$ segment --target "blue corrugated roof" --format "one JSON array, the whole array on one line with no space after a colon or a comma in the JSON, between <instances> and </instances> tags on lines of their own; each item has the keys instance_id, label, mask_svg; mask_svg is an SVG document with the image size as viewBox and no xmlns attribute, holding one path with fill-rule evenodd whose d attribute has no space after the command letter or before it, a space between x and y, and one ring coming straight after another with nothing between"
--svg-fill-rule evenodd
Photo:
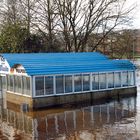
<instances>
[{"instance_id":1,"label":"blue corrugated roof","mask_svg":"<svg viewBox=\"0 0 140 140\"><path fill-rule=\"evenodd\" d=\"M11 67L15 64L22 64L24 67L28 75L39 75L58 74L62 74L77 73L96 72L118 71L125 70L133 70L136 68L135 67L130 61L126 60L111 60L103 54L95 52L86 52L82 53L25 53L13 54L15 53L7 54L2 54L7 60L9 64Z\"/></svg>"}]
</instances>

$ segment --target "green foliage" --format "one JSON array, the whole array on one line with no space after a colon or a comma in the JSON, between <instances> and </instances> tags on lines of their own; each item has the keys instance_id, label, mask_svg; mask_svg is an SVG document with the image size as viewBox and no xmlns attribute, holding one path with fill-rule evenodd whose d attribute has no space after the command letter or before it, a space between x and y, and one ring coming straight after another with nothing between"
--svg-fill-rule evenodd
<instances>
[{"instance_id":1,"label":"green foliage","mask_svg":"<svg viewBox=\"0 0 140 140\"><path fill-rule=\"evenodd\" d=\"M13 24L5 23L7 24L3 25L1 30L0 37L0 52L7 52L11 53L16 52L22 52L23 50L23 44L27 37L27 31L24 27L23 29L19 23Z\"/></svg>"},{"instance_id":2,"label":"green foliage","mask_svg":"<svg viewBox=\"0 0 140 140\"><path fill-rule=\"evenodd\" d=\"M33 53L40 52L44 52L45 50L45 48L42 42L42 37L36 34L30 34L30 37L29 35L23 43L23 52L27 52L30 53L35 52Z\"/></svg>"},{"instance_id":3,"label":"green foliage","mask_svg":"<svg viewBox=\"0 0 140 140\"><path fill-rule=\"evenodd\" d=\"M5 24L2 28L0 35L0 52L3 53L12 53L29 52L41 52L45 51L45 49L42 43L42 37L36 34L29 34L28 30L24 28L19 24Z\"/></svg>"},{"instance_id":4,"label":"green foliage","mask_svg":"<svg viewBox=\"0 0 140 140\"><path fill-rule=\"evenodd\" d=\"M54 52L63 51L59 49L60 47L60 43L57 39L53 39L53 41L50 47L50 39L49 41L48 36L44 36L41 34L33 34L29 33L27 29L23 27L20 23L9 24L9 22L7 23L1 27L0 38L0 52L3 53L12 53L29 52L27 53L36 52ZM51 46L51 50L50 48Z\"/></svg>"}]
</instances>

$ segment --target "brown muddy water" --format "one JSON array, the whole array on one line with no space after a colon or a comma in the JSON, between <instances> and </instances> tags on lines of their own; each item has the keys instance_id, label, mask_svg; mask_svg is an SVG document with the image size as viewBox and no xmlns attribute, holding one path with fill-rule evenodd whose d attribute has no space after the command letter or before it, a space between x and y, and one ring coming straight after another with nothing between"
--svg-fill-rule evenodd
<instances>
[{"instance_id":1,"label":"brown muddy water","mask_svg":"<svg viewBox=\"0 0 140 140\"><path fill-rule=\"evenodd\" d=\"M137 86L138 88L137 97L129 97L118 100L113 100L95 104L94 105L86 104L81 104L77 106L66 106L62 108L50 109L45 109L32 112L23 112L9 107L5 108L5 106L1 102L0 111L0 140L140 140L140 81L140 77L137 73Z\"/></svg>"}]
</instances>

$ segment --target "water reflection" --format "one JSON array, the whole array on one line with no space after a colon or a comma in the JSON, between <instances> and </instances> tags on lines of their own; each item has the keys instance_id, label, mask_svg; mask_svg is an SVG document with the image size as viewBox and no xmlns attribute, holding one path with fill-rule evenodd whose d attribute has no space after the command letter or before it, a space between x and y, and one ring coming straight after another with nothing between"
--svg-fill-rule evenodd
<instances>
[{"instance_id":1,"label":"water reflection","mask_svg":"<svg viewBox=\"0 0 140 140\"><path fill-rule=\"evenodd\" d=\"M18 112L8 109L4 109L1 105L0 107L0 132L2 132L2 134L1 138L4 139L7 137L10 140L16 140L21 139L25 140L25 137L30 137L30 140L32 136L31 136L33 124L32 126L32 118L22 113L24 112ZM27 138L26 140L28 140Z\"/></svg>"},{"instance_id":2,"label":"water reflection","mask_svg":"<svg viewBox=\"0 0 140 140\"><path fill-rule=\"evenodd\" d=\"M5 109L1 106L0 109L0 138L6 139L6 137L12 140L70 140L126 140L138 139L140 136L138 132L139 128L138 129L137 106L137 101L136 97L129 97L131 98L126 98L119 101L115 100L104 104L78 108L77 109L67 108L51 110L45 110L33 112L28 112L26 113L15 111L9 107Z\"/></svg>"}]
</instances>

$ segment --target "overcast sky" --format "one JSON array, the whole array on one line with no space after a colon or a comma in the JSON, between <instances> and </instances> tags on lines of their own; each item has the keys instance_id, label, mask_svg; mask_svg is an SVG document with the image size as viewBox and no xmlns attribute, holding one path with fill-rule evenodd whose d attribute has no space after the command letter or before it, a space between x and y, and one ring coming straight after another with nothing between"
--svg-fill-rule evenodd
<instances>
[{"instance_id":1,"label":"overcast sky","mask_svg":"<svg viewBox=\"0 0 140 140\"><path fill-rule=\"evenodd\" d=\"M139 28L140 30L140 0L126 0L128 1L128 5L132 5L135 4L136 6L135 10L134 11L134 15L133 13L134 17L133 24L133 28Z\"/></svg>"}]
</instances>

